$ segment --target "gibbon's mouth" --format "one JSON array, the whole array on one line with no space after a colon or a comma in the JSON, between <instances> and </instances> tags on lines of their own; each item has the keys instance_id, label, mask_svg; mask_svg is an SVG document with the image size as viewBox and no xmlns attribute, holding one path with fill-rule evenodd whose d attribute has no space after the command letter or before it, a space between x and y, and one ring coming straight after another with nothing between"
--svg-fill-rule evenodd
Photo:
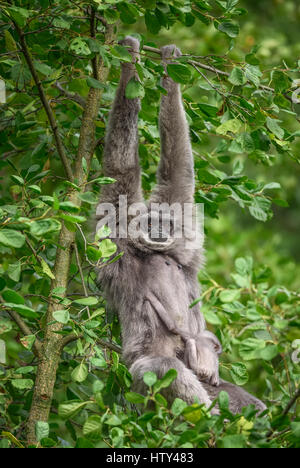
<instances>
[{"instance_id":1,"label":"gibbon's mouth","mask_svg":"<svg viewBox=\"0 0 300 468\"><path fill-rule=\"evenodd\" d=\"M148 235L144 236L146 237L143 237L144 244L157 250L161 250L165 249L169 247L173 244L174 240L171 237L167 238L160 238L162 237L156 238L152 238Z\"/></svg>"}]
</instances>

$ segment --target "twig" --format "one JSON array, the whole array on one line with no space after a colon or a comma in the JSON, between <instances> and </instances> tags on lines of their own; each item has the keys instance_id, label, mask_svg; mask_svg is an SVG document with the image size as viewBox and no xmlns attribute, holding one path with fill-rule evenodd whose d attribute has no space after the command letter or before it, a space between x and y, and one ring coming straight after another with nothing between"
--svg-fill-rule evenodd
<instances>
[{"instance_id":1,"label":"twig","mask_svg":"<svg viewBox=\"0 0 300 468\"><path fill-rule=\"evenodd\" d=\"M20 40L21 48L26 61L29 68L34 81L37 87L40 98L46 112L54 137L56 143L56 147L64 168L67 176L70 181L73 181L73 175L71 167L69 161L65 152L63 144L61 139L56 121L42 85L36 70L34 66L33 61L25 40L24 34L16 22L14 22L15 28L18 33Z\"/></svg>"},{"instance_id":2,"label":"twig","mask_svg":"<svg viewBox=\"0 0 300 468\"><path fill-rule=\"evenodd\" d=\"M96 37L96 17L95 11L93 7L91 7L90 26L90 34L91 38L95 39ZM93 77L96 79L98 79L98 70L97 55L95 55L92 59Z\"/></svg>"},{"instance_id":3,"label":"twig","mask_svg":"<svg viewBox=\"0 0 300 468\"><path fill-rule=\"evenodd\" d=\"M53 84L53 87L55 87L59 90L61 94L66 96L69 99L75 102L81 106L83 108L85 108L86 103L85 99L78 94L77 93L73 93L68 91L64 88L62 86L59 82L57 82Z\"/></svg>"},{"instance_id":4,"label":"twig","mask_svg":"<svg viewBox=\"0 0 300 468\"><path fill-rule=\"evenodd\" d=\"M118 353L121 354L122 350L123 349L119 346L99 338L95 341L100 345ZM83 338L84 334L77 334L79 335L73 334L71 334L63 338L61 345L62 349L69 344L79 339Z\"/></svg>"},{"instance_id":5,"label":"twig","mask_svg":"<svg viewBox=\"0 0 300 468\"><path fill-rule=\"evenodd\" d=\"M283 416L287 415L289 411L293 406L296 402L299 397L300 399L300 387L299 387L296 393L292 399L289 402L284 410L282 414Z\"/></svg>"},{"instance_id":6,"label":"twig","mask_svg":"<svg viewBox=\"0 0 300 468\"><path fill-rule=\"evenodd\" d=\"M74 243L74 248L77 266L79 271L80 276L84 292L85 297L88 297L88 294L87 289L85 283L84 277L81 265L80 258L77 245L75 241ZM88 313L88 317L90 318L90 311L88 306L87 305L86 309Z\"/></svg>"}]
</instances>

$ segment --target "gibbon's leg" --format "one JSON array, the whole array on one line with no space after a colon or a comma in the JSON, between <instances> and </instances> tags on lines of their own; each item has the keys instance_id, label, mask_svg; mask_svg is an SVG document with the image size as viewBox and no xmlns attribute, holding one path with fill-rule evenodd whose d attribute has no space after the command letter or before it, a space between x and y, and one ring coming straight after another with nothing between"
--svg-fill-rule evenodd
<instances>
[{"instance_id":1,"label":"gibbon's leg","mask_svg":"<svg viewBox=\"0 0 300 468\"><path fill-rule=\"evenodd\" d=\"M138 152L138 115L140 108L140 101L138 98L132 99L127 99L125 95L126 86L131 79L137 78L135 63L139 60L139 41L133 37L127 36L120 44L127 47L132 56L132 63L122 63L122 69L120 81L113 104L109 119L105 141L104 152L104 170L105 176L114 178L118 181L114 184L104 186L102 190L101 202L110 202L117 205L119 195L128 195L128 204L136 202L142 201L140 171Z\"/></svg>"},{"instance_id":2,"label":"gibbon's leg","mask_svg":"<svg viewBox=\"0 0 300 468\"><path fill-rule=\"evenodd\" d=\"M171 204L176 202L183 203L193 202L194 188L194 170L193 157L189 134L189 129L182 101L180 85L174 82L167 74L162 80L162 86L167 90L167 95L162 95L160 115L161 158L158 173L158 184L150 201L161 203L163 202ZM170 45L161 48L162 59L166 74L168 64L174 62L174 58L181 56L180 50L174 45Z\"/></svg>"},{"instance_id":3,"label":"gibbon's leg","mask_svg":"<svg viewBox=\"0 0 300 468\"><path fill-rule=\"evenodd\" d=\"M229 408L233 414L240 413L243 407L253 404L260 413L264 411L267 408L265 404L255 397L247 392L242 388L238 386L223 380L220 380L220 383L218 387L209 384L205 382L202 382L203 387L205 388L210 398L213 400L217 398L220 391L225 391L228 393L230 401Z\"/></svg>"},{"instance_id":4,"label":"gibbon's leg","mask_svg":"<svg viewBox=\"0 0 300 468\"><path fill-rule=\"evenodd\" d=\"M150 371L155 373L161 379L169 369L175 369L178 374L176 379L172 382L171 386L161 393L171 402L177 397L185 401L189 404L193 404L198 399L200 403L208 407L211 405L211 401L206 391L193 372L184 365L184 363L176 358L159 356L145 356L136 360L130 368L130 372L133 377L133 386L134 390L142 394L146 392L146 386L143 381L143 377L144 373Z\"/></svg>"}]
</instances>

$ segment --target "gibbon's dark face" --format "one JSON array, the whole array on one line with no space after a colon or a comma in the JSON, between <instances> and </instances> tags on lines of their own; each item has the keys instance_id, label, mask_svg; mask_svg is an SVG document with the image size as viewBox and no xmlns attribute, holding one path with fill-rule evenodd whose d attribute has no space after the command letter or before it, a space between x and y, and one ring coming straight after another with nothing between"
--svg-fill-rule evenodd
<instances>
[{"instance_id":1,"label":"gibbon's dark face","mask_svg":"<svg viewBox=\"0 0 300 468\"><path fill-rule=\"evenodd\" d=\"M129 236L136 245L141 247L145 247L151 250L164 250L170 247L175 242L174 233L174 216L168 213L163 213L159 211L148 210L135 218L129 225Z\"/></svg>"},{"instance_id":2,"label":"gibbon's dark face","mask_svg":"<svg viewBox=\"0 0 300 468\"><path fill-rule=\"evenodd\" d=\"M160 212L157 217L157 213L154 214L150 212L148 215L148 235L152 242L162 243L166 243L170 238L173 234L174 228L174 224L172 218L166 219Z\"/></svg>"}]
</instances>

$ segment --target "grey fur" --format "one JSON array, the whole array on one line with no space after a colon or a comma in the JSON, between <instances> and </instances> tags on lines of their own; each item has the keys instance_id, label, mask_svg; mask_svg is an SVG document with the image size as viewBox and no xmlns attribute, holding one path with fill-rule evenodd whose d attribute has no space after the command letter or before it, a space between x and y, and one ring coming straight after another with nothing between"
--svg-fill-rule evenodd
<instances>
[{"instance_id":1,"label":"grey fur","mask_svg":"<svg viewBox=\"0 0 300 468\"><path fill-rule=\"evenodd\" d=\"M153 371L161 378L171 367L179 373L166 395L170 401L176 396L192 403L197 400L208 406L225 383L219 387L218 355L221 351L221 346L217 338L205 329L205 322L198 305L188 308L200 295L197 273L203 262L203 249L202 244L193 250L186 250L184 246L185 239L177 239L165 243L153 242L146 235L139 239L115 239L119 251L125 253L120 260L100 270L98 280L110 307L118 313L122 330L123 358L130 368L136 391L144 392L143 373ZM100 203L110 202L117 205L119 195L127 195L130 203L143 202L138 155L138 133L137 126L140 107L139 99L128 100L125 96L125 88L130 79L137 76L134 64L139 58L139 41L128 36L122 43L129 48L133 58L133 63L123 64L120 82L110 115L104 152L104 165L105 175L117 179L117 183L103 187ZM162 97L160 114L161 158L158 173L158 183L150 202L182 203L193 202L194 192L194 180L193 159L188 127L181 97L180 86L166 75L162 83L168 94ZM260 411L264 405L238 387L226 383L226 388L233 397L236 410L252 401ZM175 46L166 46L161 49L164 68L173 57L181 54Z\"/></svg>"}]
</instances>

